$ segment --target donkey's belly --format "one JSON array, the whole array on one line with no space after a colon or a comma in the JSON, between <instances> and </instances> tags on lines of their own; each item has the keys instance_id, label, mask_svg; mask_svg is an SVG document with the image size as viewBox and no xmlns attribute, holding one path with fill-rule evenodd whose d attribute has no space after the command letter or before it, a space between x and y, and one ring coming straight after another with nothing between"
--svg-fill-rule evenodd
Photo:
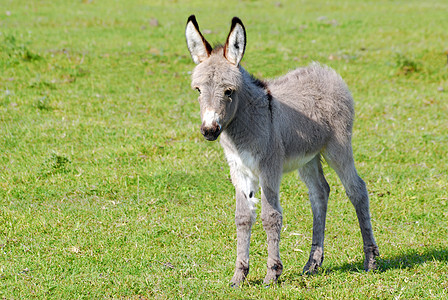
<instances>
[{"instance_id":1,"label":"donkey's belly","mask_svg":"<svg viewBox=\"0 0 448 300\"><path fill-rule=\"evenodd\" d=\"M298 169L303 166L316 156L316 153L308 155L286 158L283 164L283 173L285 173L293 171Z\"/></svg>"}]
</instances>

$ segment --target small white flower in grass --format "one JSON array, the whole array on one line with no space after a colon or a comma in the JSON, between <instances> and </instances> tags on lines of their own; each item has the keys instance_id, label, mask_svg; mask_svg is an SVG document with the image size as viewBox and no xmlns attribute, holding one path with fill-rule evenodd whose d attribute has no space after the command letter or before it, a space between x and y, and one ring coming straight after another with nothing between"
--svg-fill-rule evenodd
<instances>
[{"instance_id":1,"label":"small white flower in grass","mask_svg":"<svg viewBox=\"0 0 448 300\"><path fill-rule=\"evenodd\" d=\"M80 251L81 251L79 247L75 246L73 246L68 249L68 250L73 253L77 253L76 254L80 253Z\"/></svg>"}]
</instances>

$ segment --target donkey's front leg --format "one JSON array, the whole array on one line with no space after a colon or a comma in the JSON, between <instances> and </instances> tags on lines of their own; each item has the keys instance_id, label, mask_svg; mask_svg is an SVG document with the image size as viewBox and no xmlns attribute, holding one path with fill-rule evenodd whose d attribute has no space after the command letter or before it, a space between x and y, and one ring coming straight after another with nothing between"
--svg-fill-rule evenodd
<instances>
[{"instance_id":1,"label":"donkey's front leg","mask_svg":"<svg viewBox=\"0 0 448 300\"><path fill-rule=\"evenodd\" d=\"M262 182L261 186L262 188L262 209L261 216L264 229L267 235L268 250L267 269L267 273L263 283L267 285L272 283L276 283L283 270L283 265L280 258L279 248L281 227L282 227L282 212L279 200L279 179L275 179L267 184Z\"/></svg>"},{"instance_id":2,"label":"donkey's front leg","mask_svg":"<svg viewBox=\"0 0 448 300\"><path fill-rule=\"evenodd\" d=\"M253 191L244 191L236 187L236 204L235 221L237 229L237 256L234 276L231 281L231 287L238 287L245 279L249 271L249 253L251 230L252 225L255 220L255 211L251 199L255 192Z\"/></svg>"}]
</instances>

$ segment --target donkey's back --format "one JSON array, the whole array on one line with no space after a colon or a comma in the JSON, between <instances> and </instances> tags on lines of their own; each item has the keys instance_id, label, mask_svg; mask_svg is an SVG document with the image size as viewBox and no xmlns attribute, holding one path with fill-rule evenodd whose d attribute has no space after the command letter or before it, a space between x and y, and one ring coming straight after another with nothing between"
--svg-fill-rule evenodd
<instances>
[{"instance_id":1,"label":"donkey's back","mask_svg":"<svg viewBox=\"0 0 448 300\"><path fill-rule=\"evenodd\" d=\"M345 123L353 123L353 119L354 111L353 107L354 103L350 92L347 86L338 73L329 67L314 62L308 66L296 69L277 79L267 80L267 84L268 88L276 100L286 105L290 108L297 110L314 120L320 120L329 119L337 114L342 114Z\"/></svg>"},{"instance_id":2,"label":"donkey's back","mask_svg":"<svg viewBox=\"0 0 448 300\"><path fill-rule=\"evenodd\" d=\"M274 117L279 119L277 130L282 138L285 145L285 154L286 158L298 155L309 155L313 156L329 147L335 151L347 151L346 147L351 145L351 133L354 116L354 102L348 87L340 76L332 69L315 62L308 66L296 69L279 78L266 81L267 88L275 101ZM286 167L284 171L289 171L294 167Z\"/></svg>"}]
</instances>

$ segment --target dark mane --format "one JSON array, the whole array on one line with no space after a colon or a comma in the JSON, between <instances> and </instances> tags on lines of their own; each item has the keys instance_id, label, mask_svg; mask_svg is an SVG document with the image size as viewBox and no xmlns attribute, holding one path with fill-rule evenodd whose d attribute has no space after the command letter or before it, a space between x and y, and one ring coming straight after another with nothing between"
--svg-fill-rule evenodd
<instances>
[{"instance_id":1,"label":"dark mane","mask_svg":"<svg viewBox=\"0 0 448 300\"><path fill-rule=\"evenodd\" d=\"M254 75L250 74L251 79L253 83L254 84L258 87L263 89L266 91L266 95L268 102L268 107L270 114L271 118L271 122L273 122L272 104L272 100L273 98L271 93L270 90L269 90L266 82L255 77Z\"/></svg>"},{"instance_id":2,"label":"dark mane","mask_svg":"<svg viewBox=\"0 0 448 300\"><path fill-rule=\"evenodd\" d=\"M261 88L266 89L267 89L267 85L266 82L255 77L254 75L250 74L252 81L255 85Z\"/></svg>"}]
</instances>

